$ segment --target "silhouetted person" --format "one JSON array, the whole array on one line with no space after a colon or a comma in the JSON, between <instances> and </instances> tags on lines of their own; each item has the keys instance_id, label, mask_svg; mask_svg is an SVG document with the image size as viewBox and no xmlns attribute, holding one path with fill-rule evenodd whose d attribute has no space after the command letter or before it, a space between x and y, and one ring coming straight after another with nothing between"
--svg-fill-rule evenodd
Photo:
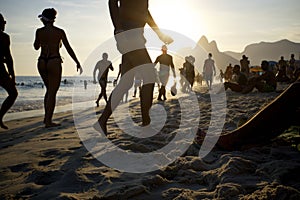
<instances>
[{"instance_id":1,"label":"silhouetted person","mask_svg":"<svg viewBox=\"0 0 300 200\"><path fill-rule=\"evenodd\" d=\"M85 91L87 88L87 82L88 81L84 80L84 87Z\"/></svg>"},{"instance_id":2,"label":"silhouetted person","mask_svg":"<svg viewBox=\"0 0 300 200\"><path fill-rule=\"evenodd\" d=\"M200 83L198 84L202 86L203 76L201 73L199 73L195 76L195 81L198 83Z\"/></svg>"},{"instance_id":3,"label":"silhouetted person","mask_svg":"<svg viewBox=\"0 0 300 200\"><path fill-rule=\"evenodd\" d=\"M294 80L295 63L296 61L294 57L294 54L291 54L291 57L288 64L287 75L291 80Z\"/></svg>"},{"instance_id":4,"label":"silhouetted person","mask_svg":"<svg viewBox=\"0 0 300 200\"><path fill-rule=\"evenodd\" d=\"M180 76L181 78L180 79L181 91L183 92L187 92L188 85L188 81L186 79L186 71L185 66L188 61L188 56L186 56L185 59L185 63L183 63L183 67L181 68L179 68Z\"/></svg>"},{"instance_id":5,"label":"silhouetted person","mask_svg":"<svg viewBox=\"0 0 300 200\"><path fill-rule=\"evenodd\" d=\"M4 101L1 106L0 113L0 127L4 129L8 129L8 128L3 122L3 118L4 116L14 103L18 95L17 88L16 90L15 75L13 65L13 59L11 55L10 48L10 38L8 34L4 33L6 21L5 22L4 18L0 12L0 86L4 88L7 92L8 96Z\"/></svg>"},{"instance_id":6,"label":"silhouetted person","mask_svg":"<svg viewBox=\"0 0 300 200\"><path fill-rule=\"evenodd\" d=\"M220 73L219 78L220 78L220 82L223 83L223 78L224 80L225 75L222 69L220 69Z\"/></svg>"},{"instance_id":7,"label":"silhouetted person","mask_svg":"<svg viewBox=\"0 0 300 200\"><path fill-rule=\"evenodd\" d=\"M216 74L215 64L213 58L212 60L212 55L210 52L208 55L208 59L206 59L204 63L203 72L207 85L210 91L212 86L213 80L213 76L217 75Z\"/></svg>"},{"instance_id":8,"label":"silhouetted person","mask_svg":"<svg viewBox=\"0 0 300 200\"><path fill-rule=\"evenodd\" d=\"M154 66L149 55L145 45L146 40L143 35L143 27L147 24L152 28L163 42L167 44L173 42L172 38L163 34L158 27L152 17L148 9L148 0L109 0L109 6L111 18L115 29L114 31L118 49L122 54L122 65L125 73L134 68L140 66L143 68L143 84L141 92L141 101L142 125L145 126L149 125L151 121L149 111L152 105L153 93L155 78ZM107 121L120 100L123 96L132 86L134 78L134 73L129 73L126 81L123 77L110 96L108 103L98 121L100 126L105 134L107 134L106 125ZM135 29L133 35L123 31L126 31ZM137 46L135 49L128 52L126 49ZM112 95L114 98L114 104L112 104ZM125 33L126 37L122 37ZM124 86L127 88L124 90Z\"/></svg>"},{"instance_id":9,"label":"silhouetted person","mask_svg":"<svg viewBox=\"0 0 300 200\"><path fill-rule=\"evenodd\" d=\"M272 139L283 133L283 131L290 127L292 125L299 125L299 119L300 111L299 113L300 101L300 75L297 81L292 84L280 95L256 114L247 122L243 125L237 129L229 133L223 135L222 134L217 143L218 146L229 150L234 150L246 148L253 145L262 144L268 142Z\"/></svg>"},{"instance_id":10,"label":"silhouetted person","mask_svg":"<svg viewBox=\"0 0 300 200\"><path fill-rule=\"evenodd\" d=\"M229 81L231 82L225 82L224 85L225 90L229 89L228 88L235 92L242 92L245 87L246 89L247 84L247 80L248 82L246 75L240 71L240 67L239 65L235 65L233 68L233 74L234 74L236 78L235 82Z\"/></svg>"},{"instance_id":11,"label":"silhouetted person","mask_svg":"<svg viewBox=\"0 0 300 200\"><path fill-rule=\"evenodd\" d=\"M227 82L231 81L233 73L233 68L231 62L226 68L224 78L225 78L225 82Z\"/></svg>"},{"instance_id":12,"label":"silhouetted person","mask_svg":"<svg viewBox=\"0 0 300 200\"><path fill-rule=\"evenodd\" d=\"M160 86L159 94L157 99L160 101L162 101L162 97L165 99L163 100L167 100L166 95L166 90L165 88L168 82L169 78L169 72L171 67L172 70L174 79L176 78L175 69L172 56L167 53L167 46L165 45L163 45L161 51L162 49L162 54L156 58L155 62L154 62L155 64L160 63L160 67L158 72L159 76L159 79L161 83L161 88Z\"/></svg>"},{"instance_id":13,"label":"silhouetted person","mask_svg":"<svg viewBox=\"0 0 300 200\"><path fill-rule=\"evenodd\" d=\"M190 55L191 56L185 57L185 63L183 65L184 73L187 81L188 82L184 81L184 87L186 91L191 90L192 90L195 79L195 74L194 67L195 59L194 57Z\"/></svg>"},{"instance_id":14,"label":"silhouetted person","mask_svg":"<svg viewBox=\"0 0 300 200\"><path fill-rule=\"evenodd\" d=\"M134 83L134 92L133 97L136 97L137 89L139 89L139 94L141 91L142 83L142 79L141 75L137 72L136 74L135 72Z\"/></svg>"},{"instance_id":15,"label":"silhouetted person","mask_svg":"<svg viewBox=\"0 0 300 200\"><path fill-rule=\"evenodd\" d=\"M241 72L245 74L247 76L249 76L250 68L249 69L250 61L248 59L248 57L244 56L246 55L243 55L241 61L240 59Z\"/></svg>"},{"instance_id":16,"label":"silhouetted person","mask_svg":"<svg viewBox=\"0 0 300 200\"><path fill-rule=\"evenodd\" d=\"M269 71L269 65L268 61L263 60L261 64L261 67L263 71L263 74L258 77L254 77L249 80L248 83L247 87L243 90L243 93L247 93L252 91L255 88L257 88L259 92L273 92L275 91L277 86L277 82L274 74L273 71Z\"/></svg>"},{"instance_id":17,"label":"silhouetted person","mask_svg":"<svg viewBox=\"0 0 300 200\"><path fill-rule=\"evenodd\" d=\"M111 70L113 71L114 69L112 65L111 61L108 60L108 55L107 53L103 53L102 58L102 60L98 61L95 67L93 73L94 83L95 85L97 83L96 78L96 74L98 70L98 77L97 79L101 88L101 91L96 101L96 104L98 108L99 106L99 102L102 97L105 99L106 103L108 102L107 97L106 90L108 78L108 74L109 70Z\"/></svg>"},{"instance_id":18,"label":"silhouetted person","mask_svg":"<svg viewBox=\"0 0 300 200\"><path fill-rule=\"evenodd\" d=\"M276 78L277 82L286 82L290 81L290 80L287 75L287 62L285 61L283 56L281 56L280 60L278 62L278 71L276 75Z\"/></svg>"},{"instance_id":19,"label":"silhouetted person","mask_svg":"<svg viewBox=\"0 0 300 200\"><path fill-rule=\"evenodd\" d=\"M54 24L57 12L54 8L47 8L38 16L44 25L43 27L36 30L34 45L35 50L39 50L41 47L41 52L38 61L38 70L43 81L46 87L46 93L44 99L45 118L44 119L45 127L52 127L61 125L52 122L53 113L55 108L56 100L56 95L60 85L62 73L62 60L59 51L63 43L69 54L75 62L77 66L77 71L80 70L80 75L82 72L82 68L73 50L70 45L64 30L57 28Z\"/></svg>"}]
</instances>

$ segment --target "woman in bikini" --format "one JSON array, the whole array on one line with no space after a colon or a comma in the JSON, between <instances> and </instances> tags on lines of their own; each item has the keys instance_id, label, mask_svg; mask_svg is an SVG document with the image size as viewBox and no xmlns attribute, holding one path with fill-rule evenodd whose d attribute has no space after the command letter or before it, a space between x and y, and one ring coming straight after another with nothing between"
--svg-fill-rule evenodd
<instances>
[{"instance_id":1,"label":"woman in bikini","mask_svg":"<svg viewBox=\"0 0 300 200\"><path fill-rule=\"evenodd\" d=\"M38 70L43 81L46 87L46 93L44 99L45 118L44 119L45 127L52 127L61 125L53 122L52 123L52 119L56 101L56 95L60 85L62 72L62 61L59 50L63 43L67 51L77 65L77 71L79 70L81 75L82 71L82 68L75 54L68 41L65 33L63 29L58 28L53 25L56 17L57 11L53 8L46 8L39 17L44 25L42 28L37 29L35 37L34 47L37 51L41 47L41 52L40 56L38 60Z\"/></svg>"}]
</instances>

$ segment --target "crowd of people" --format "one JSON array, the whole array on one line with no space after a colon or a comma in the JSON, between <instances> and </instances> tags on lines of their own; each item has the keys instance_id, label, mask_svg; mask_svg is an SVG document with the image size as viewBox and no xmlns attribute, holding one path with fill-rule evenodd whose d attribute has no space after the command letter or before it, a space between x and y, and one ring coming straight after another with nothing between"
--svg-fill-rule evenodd
<instances>
[{"instance_id":1,"label":"crowd of people","mask_svg":"<svg viewBox=\"0 0 300 200\"><path fill-rule=\"evenodd\" d=\"M166 87L169 77L169 70L172 70L174 78L176 77L175 68L172 57L167 52L167 45L174 41L171 37L161 32L151 15L148 9L148 0L138 1L109 0L109 6L111 18L115 29L114 32L118 50L122 55L122 60L119 71L120 81L107 99L106 92L107 76L109 71L114 69L105 52L103 55L103 59L98 62L93 73L95 83L99 82L101 88L101 92L96 102L97 107L101 98L104 97L106 105L98 120L93 127L107 136L107 121L118 104L135 82L140 91L140 97L142 121L141 127L148 126L151 122L150 114L149 112L152 105L154 85L159 76L160 83L158 100L166 100ZM37 50L41 50L37 65L38 70L46 88L44 100L44 106L45 110L44 123L46 128L61 125L52 121L56 99L56 95L60 85L62 72L62 61L59 51L63 43L69 54L76 64L77 71L81 74L83 70L68 40L64 30L57 28L54 24L57 12L52 8L44 10L39 17L44 26L38 29L37 28L33 47ZM299 69L295 64L294 55L287 64L282 57L278 65L277 77L270 68L268 61L262 61L261 66L263 73L259 75L252 75L250 67L250 62L246 56L241 59L240 64L233 67L229 65L224 74L225 84L224 82L225 90L229 88L237 92L246 93L250 92L255 88L262 92L270 92L276 90L277 81L295 81L299 76ZM219 141L219 145L226 147L234 145L241 145L245 142L240 138L247 138L251 135L253 128L260 126L264 131L268 127L273 107L281 114L278 120L285 117L286 112L283 108L287 107L289 111L295 109L299 103L299 82L295 82L289 88L251 120L238 130L224 136ZM12 106L18 95L15 84L15 75L13 67L13 62L9 47L10 45L9 37L4 31L6 22L1 14L0 16L1 32L0 39L1 48L0 85L10 94L2 104L0 112L0 127L5 129L9 128L3 122L3 117L10 107ZM125 34L128 30L144 28L147 23L150 26L164 45L162 47L162 53L153 64L145 45L146 41L142 32L136 33L135 37L119 37L120 32ZM195 78L200 78L195 75L195 58L192 56L187 56L180 71L182 88L186 91L192 91ZM216 67L211 53L209 53L208 58L204 61L202 77L206 80L208 89L210 90L213 82L213 77L216 76ZM291 96L294 103L288 105L284 104L285 100L289 100ZM137 48L131 51L126 51L128 47L136 45ZM160 65L159 71L156 73L154 66L159 63ZM138 73L127 73L133 69ZM142 70L137 70L138 66L142 66ZM96 80L96 74L98 69L98 80ZM131 38L131 40L124 40L124 38ZM268 119L268 123L262 123Z\"/></svg>"},{"instance_id":2,"label":"crowd of people","mask_svg":"<svg viewBox=\"0 0 300 200\"><path fill-rule=\"evenodd\" d=\"M296 61L293 54L291 54L291 59L287 62L282 55L281 58L278 62L275 67L270 64L270 62L263 60L260 67L253 69L249 67L250 63L247 56L243 55L242 59L240 61L240 65L235 65L233 68L230 63L226 68L226 70L224 74L225 82L224 84L225 90L230 89L233 91L243 93L247 93L251 92L255 88L261 92L272 92L276 91L277 85L278 82L282 82L291 83L296 81L299 76L300 72L300 66L296 66Z\"/></svg>"}]
</instances>

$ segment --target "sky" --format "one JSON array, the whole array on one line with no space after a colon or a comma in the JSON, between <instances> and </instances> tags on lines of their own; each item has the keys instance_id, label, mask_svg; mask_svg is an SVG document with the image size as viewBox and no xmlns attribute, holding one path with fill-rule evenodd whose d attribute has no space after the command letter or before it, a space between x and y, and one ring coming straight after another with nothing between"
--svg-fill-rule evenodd
<instances>
[{"instance_id":1,"label":"sky","mask_svg":"<svg viewBox=\"0 0 300 200\"><path fill-rule=\"evenodd\" d=\"M212 0L208 1L200 0L149 0L149 9L153 17L160 28L173 31L181 34L197 42L203 34L207 37L209 41L215 40L220 51L229 51L242 52L247 45L263 41L268 42L274 42L282 39L286 39L300 43L300 0L253 0L249 1L239 0ZM36 64L40 52L34 50L33 43L36 29L43 26L37 16L46 8L51 7L56 9L58 13L55 25L65 30L69 41L82 65L88 57L98 46L111 39L113 35L113 28L110 17L108 7L108 0L0 0L0 10L7 22L6 28L5 32L9 34L11 38L11 49L14 60L14 66L16 75L38 75ZM76 65L66 52L65 48L61 48L61 54L64 60L63 67L63 76L76 75Z\"/></svg>"}]
</instances>

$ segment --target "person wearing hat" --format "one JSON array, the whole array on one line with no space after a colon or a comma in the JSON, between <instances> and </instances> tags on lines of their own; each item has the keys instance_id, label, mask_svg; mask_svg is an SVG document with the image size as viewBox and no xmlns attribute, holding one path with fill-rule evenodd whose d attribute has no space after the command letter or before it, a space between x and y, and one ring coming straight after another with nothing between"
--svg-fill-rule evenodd
<instances>
[{"instance_id":1,"label":"person wearing hat","mask_svg":"<svg viewBox=\"0 0 300 200\"><path fill-rule=\"evenodd\" d=\"M63 44L71 57L75 62L77 66L77 71L79 70L81 75L83 70L72 48L71 47L64 30L63 30L53 25L56 17L57 11L53 8L47 8L38 16L44 25L42 28L37 29L33 46L37 50L42 49L38 61L38 70L43 81L46 87L46 93L44 99L45 117L44 119L45 127L52 127L61 125L52 122L53 113L55 108L56 100L56 95L60 85L62 73L62 60L60 55L59 50L62 45Z\"/></svg>"},{"instance_id":2,"label":"person wearing hat","mask_svg":"<svg viewBox=\"0 0 300 200\"><path fill-rule=\"evenodd\" d=\"M0 12L0 86L4 88L7 92L8 96L4 101L1 106L0 111L0 127L4 129L8 129L8 128L3 122L3 118L4 116L14 103L18 95L17 88L16 90L15 75L13 65L13 61L10 50L10 39L9 35L4 32L5 28L6 20L5 22L4 18Z\"/></svg>"},{"instance_id":3,"label":"person wearing hat","mask_svg":"<svg viewBox=\"0 0 300 200\"><path fill-rule=\"evenodd\" d=\"M161 49L162 50L162 54L156 58L155 62L154 62L155 64L160 63L160 66L158 74L159 74L159 79L161 83L161 86L159 90L159 94L157 100L162 101L162 96L166 101L166 92L165 88L168 82L169 77L169 73L170 67L172 70L174 79L176 78L175 69L172 56L167 53L167 46L165 45L163 45Z\"/></svg>"}]
</instances>

